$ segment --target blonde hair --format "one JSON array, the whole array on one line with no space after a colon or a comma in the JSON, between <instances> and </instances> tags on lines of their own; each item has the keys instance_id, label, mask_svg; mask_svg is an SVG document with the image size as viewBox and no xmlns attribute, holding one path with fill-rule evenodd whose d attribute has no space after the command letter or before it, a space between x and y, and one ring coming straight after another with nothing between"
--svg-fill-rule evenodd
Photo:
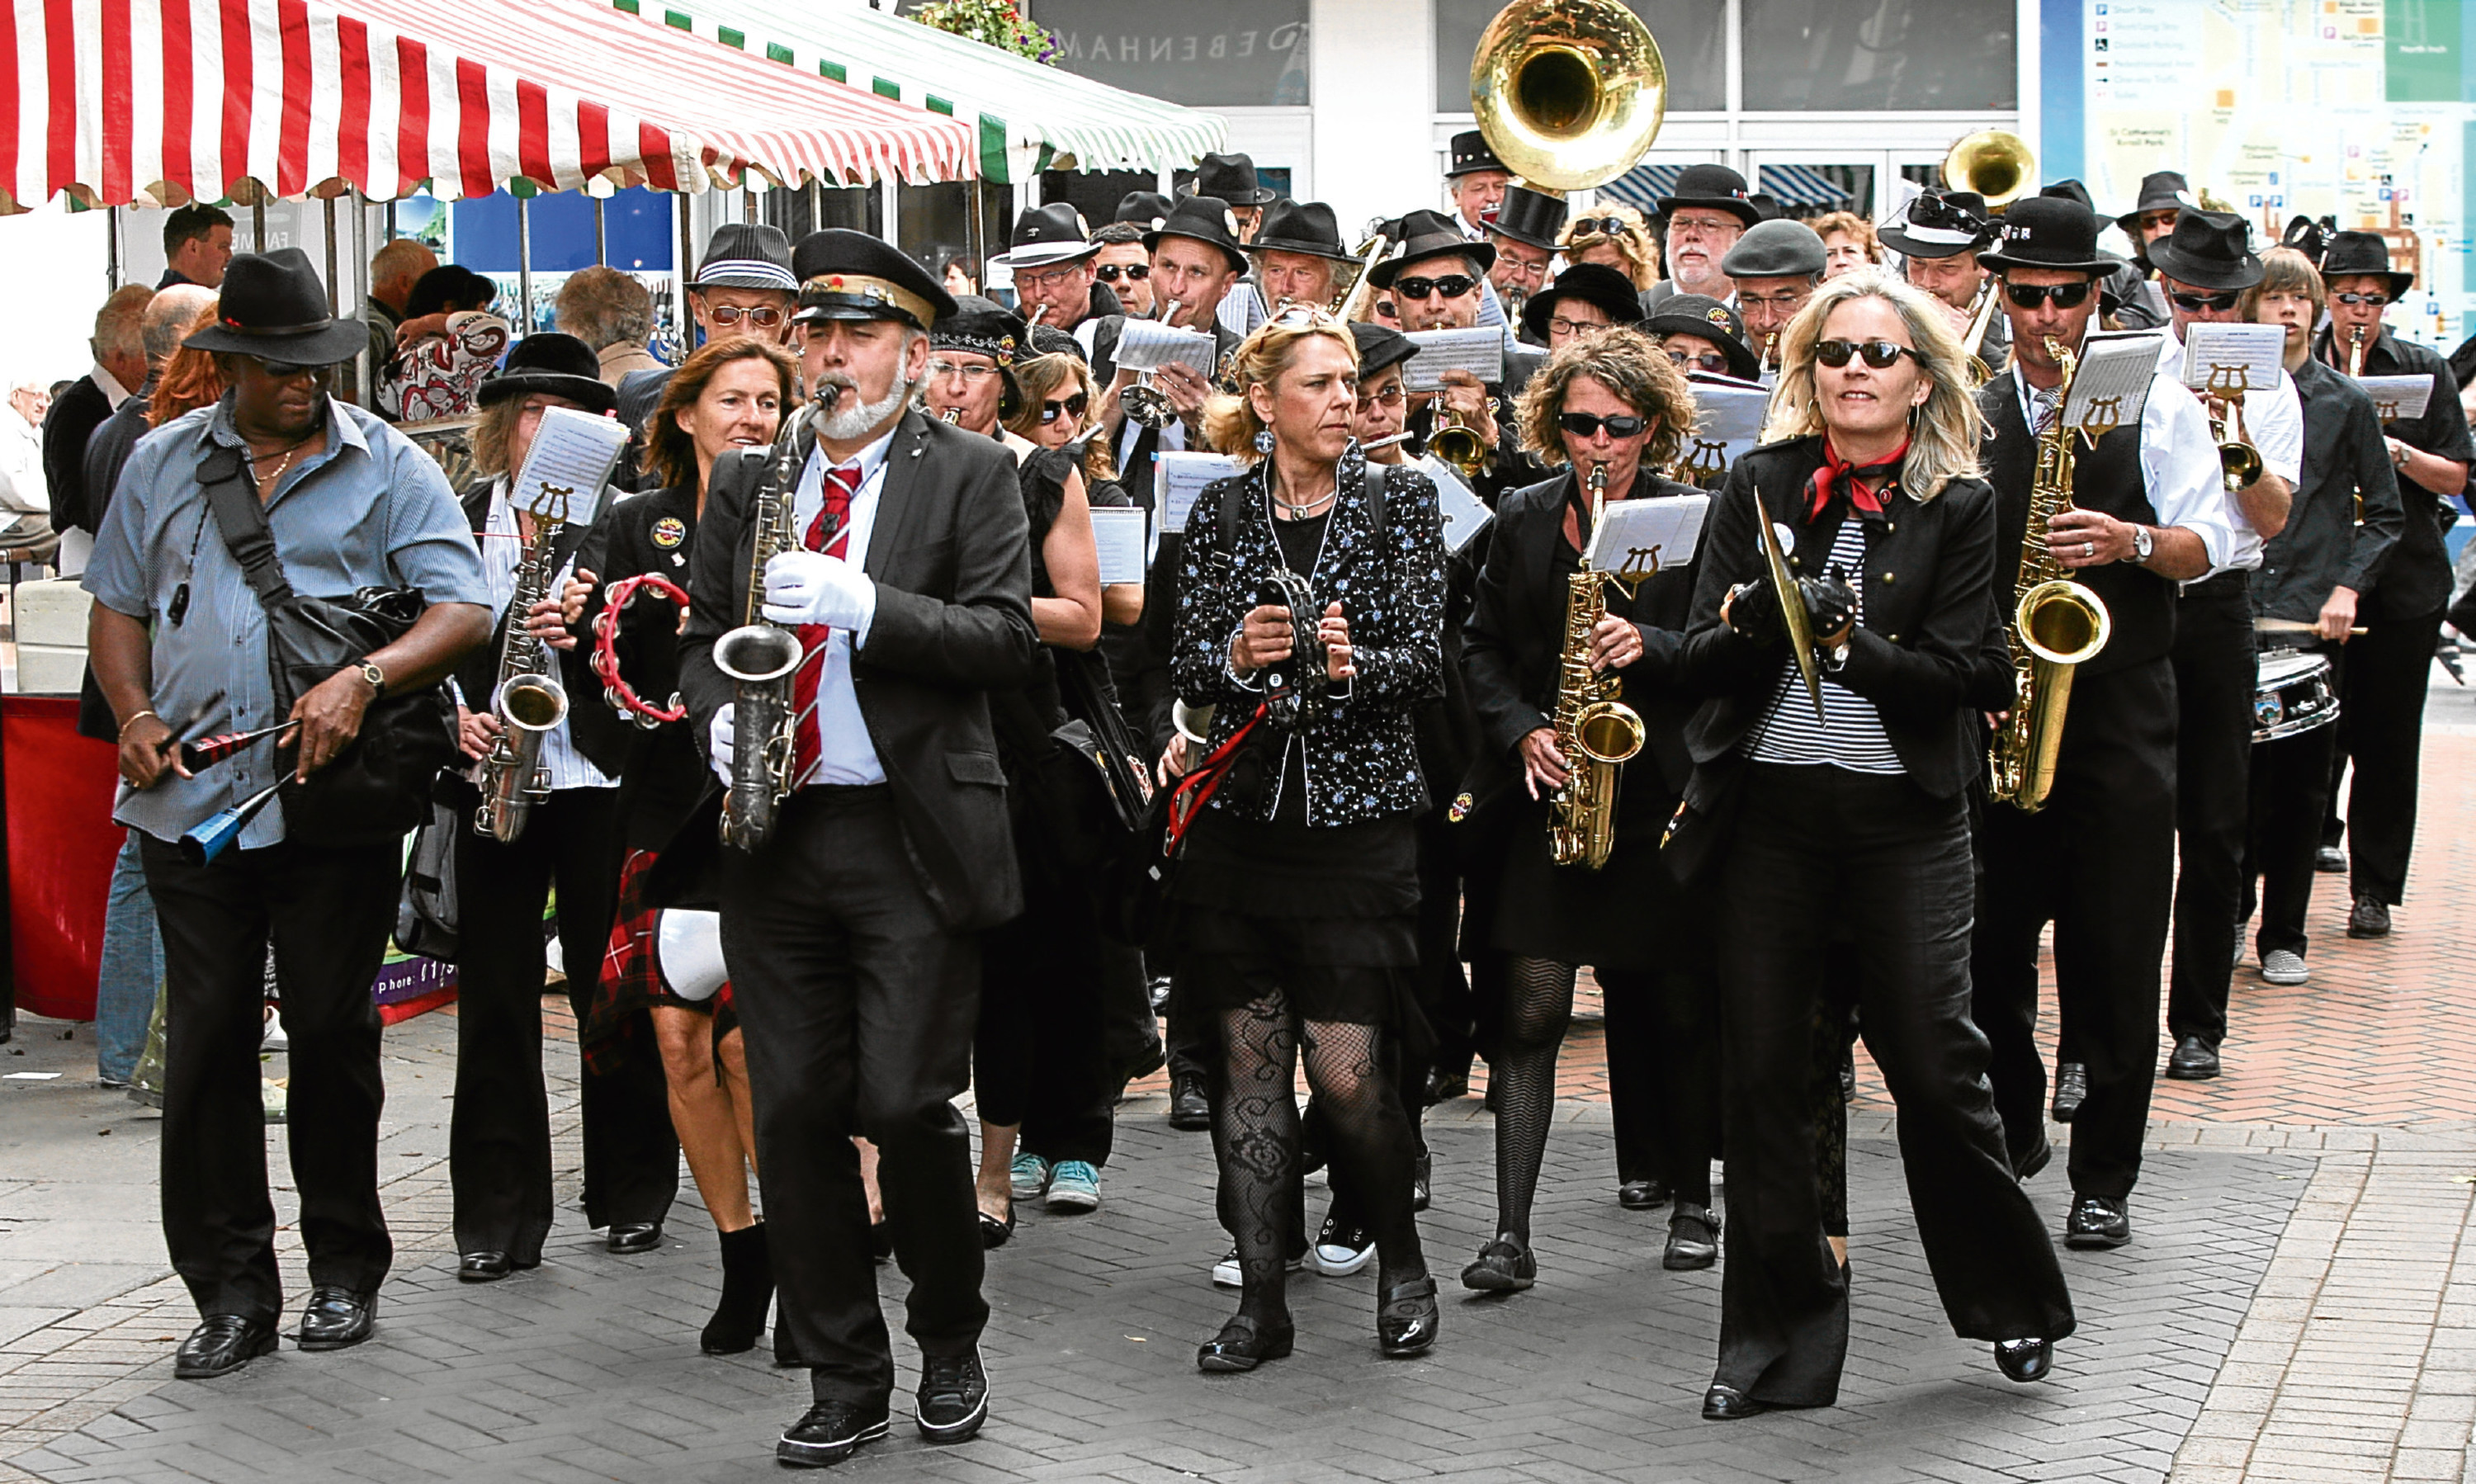
<instances>
[{"instance_id":1,"label":"blonde hair","mask_svg":"<svg viewBox=\"0 0 2476 1484\"><path fill-rule=\"evenodd\" d=\"M2265 277L2241 295L2239 312L2247 321L2259 322L2259 304L2264 295L2275 292L2305 295L2313 305L2313 320L2316 326L2327 308L2327 288L2320 273L2305 254L2290 247L2277 247L2261 254Z\"/></svg>"},{"instance_id":2,"label":"blonde hair","mask_svg":"<svg viewBox=\"0 0 2476 1484\"><path fill-rule=\"evenodd\" d=\"M1826 239L1835 233L1849 235L1861 245L1867 262L1879 264L1884 259L1884 251L1873 224L1859 214L1848 211L1835 211L1820 216L1809 223L1819 237Z\"/></svg>"},{"instance_id":3,"label":"blonde hair","mask_svg":"<svg viewBox=\"0 0 2476 1484\"><path fill-rule=\"evenodd\" d=\"M1901 478L1919 501L1934 499L1952 479L1978 478L1983 470L1978 451L1986 430L1970 386L1966 354L1938 301L1880 269L1868 268L1826 282L1781 334L1781 364L1762 436L1765 442L1816 435L1825 432L1815 387L1816 347L1834 309L1855 300L1870 298L1888 303L1901 319L1932 386L1927 401L1910 413L1912 439Z\"/></svg>"},{"instance_id":4,"label":"blonde hair","mask_svg":"<svg viewBox=\"0 0 2476 1484\"><path fill-rule=\"evenodd\" d=\"M1354 369L1359 359L1355 341L1344 322L1319 315L1300 323L1286 319L1268 322L1248 337L1230 357L1228 375L1236 394L1217 394L1208 401L1204 415L1205 440L1214 451L1236 457L1250 466L1267 457L1255 448L1255 437L1266 429L1247 394L1253 385L1272 385L1291 364L1304 340L1319 336L1333 340L1345 349Z\"/></svg>"},{"instance_id":5,"label":"blonde hair","mask_svg":"<svg viewBox=\"0 0 2476 1484\"><path fill-rule=\"evenodd\" d=\"M1055 351L1018 363L1014 370L1023 394L1015 417L1005 423L1008 430L1036 443L1045 401L1053 393L1080 391L1086 396L1085 430L1088 433L1093 424L1093 411L1102 395L1096 378L1088 365L1077 355ZM1105 437L1087 437L1081 470L1087 482L1114 481L1119 477Z\"/></svg>"},{"instance_id":6,"label":"blonde hair","mask_svg":"<svg viewBox=\"0 0 2476 1484\"><path fill-rule=\"evenodd\" d=\"M1637 291L1651 287L1662 278L1657 250L1647 221L1637 210L1620 203L1603 200L1561 232L1557 249L1569 261L1577 261L1579 253L1603 245L1614 245L1626 263L1626 271ZM1613 217L1623 224L1622 232L1612 235L1599 231L1576 231L1583 221L1595 222Z\"/></svg>"},{"instance_id":7,"label":"blonde hair","mask_svg":"<svg viewBox=\"0 0 2476 1484\"><path fill-rule=\"evenodd\" d=\"M1651 337L1631 327L1612 327L1581 334L1551 355L1515 400L1515 420L1525 447L1550 467L1570 461L1559 422L1568 389L1576 379L1588 378L1602 384L1640 414L1658 423L1642 451L1642 467L1657 470L1669 468L1696 423L1697 408L1686 377Z\"/></svg>"}]
</instances>

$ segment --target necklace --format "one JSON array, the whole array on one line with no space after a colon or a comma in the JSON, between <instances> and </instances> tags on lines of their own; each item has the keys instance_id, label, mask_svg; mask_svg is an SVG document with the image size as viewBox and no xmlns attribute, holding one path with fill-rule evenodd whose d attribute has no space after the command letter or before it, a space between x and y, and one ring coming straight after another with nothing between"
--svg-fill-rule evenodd
<instances>
[{"instance_id":1,"label":"necklace","mask_svg":"<svg viewBox=\"0 0 2476 1484\"><path fill-rule=\"evenodd\" d=\"M1303 501L1293 501L1284 494L1275 493L1272 498L1285 520L1296 521L1308 519L1334 501L1338 492L1338 476L1336 472L1334 486L1322 495Z\"/></svg>"}]
</instances>

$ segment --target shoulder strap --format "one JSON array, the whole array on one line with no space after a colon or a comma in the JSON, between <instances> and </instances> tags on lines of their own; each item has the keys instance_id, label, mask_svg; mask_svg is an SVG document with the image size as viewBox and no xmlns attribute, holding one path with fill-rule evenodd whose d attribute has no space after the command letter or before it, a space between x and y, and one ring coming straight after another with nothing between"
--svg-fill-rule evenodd
<instances>
[{"instance_id":1,"label":"shoulder strap","mask_svg":"<svg viewBox=\"0 0 2476 1484\"><path fill-rule=\"evenodd\" d=\"M1246 482L1246 475L1234 477L1222 496L1218 515L1221 552L1234 556L1240 524L1245 509L1239 494Z\"/></svg>"},{"instance_id":2,"label":"shoulder strap","mask_svg":"<svg viewBox=\"0 0 2476 1484\"><path fill-rule=\"evenodd\" d=\"M205 439L208 450L199 462L198 476L206 500L228 550L242 568L244 577L262 606L271 610L289 603L294 595L283 572L262 506L256 493L245 486L241 453L210 438Z\"/></svg>"},{"instance_id":3,"label":"shoulder strap","mask_svg":"<svg viewBox=\"0 0 2476 1484\"><path fill-rule=\"evenodd\" d=\"M1365 496L1374 529L1380 538L1387 529L1386 489L1386 472L1390 466L1379 463L1369 463L1365 487Z\"/></svg>"}]
</instances>

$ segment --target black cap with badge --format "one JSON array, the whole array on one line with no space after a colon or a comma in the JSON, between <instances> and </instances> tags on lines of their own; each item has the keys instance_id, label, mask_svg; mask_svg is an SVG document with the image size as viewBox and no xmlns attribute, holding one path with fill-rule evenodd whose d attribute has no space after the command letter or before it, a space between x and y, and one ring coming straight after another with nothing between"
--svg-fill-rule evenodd
<instances>
[{"instance_id":1,"label":"black cap with badge","mask_svg":"<svg viewBox=\"0 0 2476 1484\"><path fill-rule=\"evenodd\" d=\"M955 309L955 300L926 268L882 239L852 229L833 228L813 233L800 240L793 252L793 268L800 284L795 323L838 319L884 319L926 331Z\"/></svg>"},{"instance_id":2,"label":"black cap with badge","mask_svg":"<svg viewBox=\"0 0 2476 1484\"><path fill-rule=\"evenodd\" d=\"M1509 173L1480 131L1474 129L1456 134L1450 142L1448 166L1444 177L1448 180L1482 171Z\"/></svg>"}]
</instances>

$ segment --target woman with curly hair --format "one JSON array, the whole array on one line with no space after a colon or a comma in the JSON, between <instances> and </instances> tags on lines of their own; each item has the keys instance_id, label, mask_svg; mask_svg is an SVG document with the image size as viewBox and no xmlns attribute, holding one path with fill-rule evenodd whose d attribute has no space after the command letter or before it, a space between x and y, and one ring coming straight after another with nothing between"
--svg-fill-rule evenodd
<instances>
[{"instance_id":1,"label":"woman with curly hair","mask_svg":"<svg viewBox=\"0 0 2476 1484\"><path fill-rule=\"evenodd\" d=\"M1662 279L1659 243L1643 215L1635 208L1604 200L1588 213L1569 220L1557 246L1568 265L1596 262L1625 274L1638 291L1647 290Z\"/></svg>"},{"instance_id":2,"label":"woman with curly hair","mask_svg":"<svg viewBox=\"0 0 2476 1484\"><path fill-rule=\"evenodd\" d=\"M1884 252L1873 225L1862 215L1848 211L1836 211L1815 218L1809 225L1824 242L1826 260L1825 281L1882 262Z\"/></svg>"}]
</instances>

